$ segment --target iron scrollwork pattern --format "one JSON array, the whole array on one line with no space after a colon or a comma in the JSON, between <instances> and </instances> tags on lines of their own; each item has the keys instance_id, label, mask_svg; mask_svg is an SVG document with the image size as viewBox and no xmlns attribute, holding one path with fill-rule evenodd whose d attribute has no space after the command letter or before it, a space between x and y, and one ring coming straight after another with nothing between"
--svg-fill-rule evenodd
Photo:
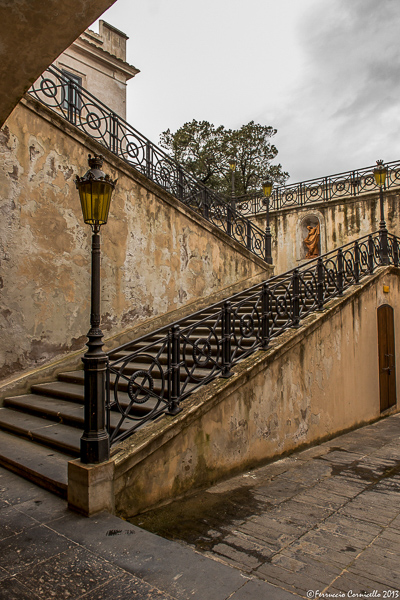
<instances>
[{"instance_id":1,"label":"iron scrollwork pattern","mask_svg":"<svg viewBox=\"0 0 400 600\"><path fill-rule=\"evenodd\" d=\"M361 238L306 263L301 267L275 277L178 321L168 328L164 328L118 348L109 353L108 379L108 425L112 444L127 437L145 423L164 414L176 414L176 407L194 391L219 376L228 377L232 374L232 366L259 349L266 349L272 340L288 329L299 326L301 320L314 312L321 310L330 299L343 295L346 289L359 282L361 278L374 272L377 266L386 264L382 255L382 230ZM399 238L387 233L389 263L399 267Z\"/></svg>"},{"instance_id":2,"label":"iron scrollwork pattern","mask_svg":"<svg viewBox=\"0 0 400 600\"><path fill-rule=\"evenodd\" d=\"M270 198L270 210L276 210L293 207L303 206L350 196L358 196L364 193L370 193L378 191L373 172L375 165L361 169L346 172L287 185L276 186ZM239 213L247 217L254 216L265 212L264 197L261 193L256 192L237 198L236 208ZM384 189L389 189L400 186L400 161L386 162L387 174Z\"/></svg>"},{"instance_id":3,"label":"iron scrollwork pattern","mask_svg":"<svg viewBox=\"0 0 400 600\"><path fill-rule=\"evenodd\" d=\"M31 96L57 113L153 181L188 207L194 210L260 258L265 259L265 241L264 232L242 214L231 207L229 202L202 184L187 172L166 153L154 144L79 84L66 76L56 66L50 66L40 77L28 91Z\"/></svg>"}]
</instances>

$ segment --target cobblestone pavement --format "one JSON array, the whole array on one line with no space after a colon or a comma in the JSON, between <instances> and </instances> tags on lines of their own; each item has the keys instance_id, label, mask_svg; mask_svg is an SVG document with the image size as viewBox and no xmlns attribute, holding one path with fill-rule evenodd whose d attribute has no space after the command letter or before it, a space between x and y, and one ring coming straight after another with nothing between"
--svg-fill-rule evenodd
<instances>
[{"instance_id":1,"label":"cobblestone pavement","mask_svg":"<svg viewBox=\"0 0 400 600\"><path fill-rule=\"evenodd\" d=\"M357 593L367 597L400 598L400 415L393 415L370 425L348 433L322 444L224 482L186 499L133 519L135 524L194 548L203 555L232 566L244 574L264 580L288 591L309 598L318 597L321 592L347 598Z\"/></svg>"}]
</instances>

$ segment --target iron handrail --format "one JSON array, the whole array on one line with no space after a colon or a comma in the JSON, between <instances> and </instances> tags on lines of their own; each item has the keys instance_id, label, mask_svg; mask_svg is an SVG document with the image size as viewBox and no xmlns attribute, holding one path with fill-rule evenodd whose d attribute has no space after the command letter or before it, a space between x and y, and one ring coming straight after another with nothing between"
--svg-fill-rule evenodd
<instances>
[{"instance_id":1,"label":"iron handrail","mask_svg":"<svg viewBox=\"0 0 400 600\"><path fill-rule=\"evenodd\" d=\"M399 266L399 251L400 239L383 229L360 238L324 255L311 260L296 268L221 301L109 352L107 384L108 396L107 408L110 438L113 444L131 435L146 422L164 413L176 414L180 403L198 388L219 376L230 377L232 366L259 349L267 349L271 340L290 328L299 326L301 320L313 312L320 311L329 300L342 294L350 286L358 283L365 275L373 273L377 266L389 264ZM116 412L120 415L119 422L111 428L111 415Z\"/></svg>"},{"instance_id":2,"label":"iron handrail","mask_svg":"<svg viewBox=\"0 0 400 600\"><path fill-rule=\"evenodd\" d=\"M319 202L325 202L344 197L355 196L365 193L377 191L377 187L373 171L376 165L356 170L348 171L328 176L321 177L287 185L281 185L274 188L270 198L270 211L294 207L299 207ZM244 216L254 216L265 213L264 197L261 191L241 196L236 199L236 210ZM387 176L384 189L390 189L400 185L400 161L392 161L383 164L387 169Z\"/></svg>"},{"instance_id":3,"label":"iron handrail","mask_svg":"<svg viewBox=\"0 0 400 600\"><path fill-rule=\"evenodd\" d=\"M29 95L56 112L72 124L115 154L176 198L188 207L194 210L264 261L266 257L265 234L261 229L237 211L222 197L192 176L168 154L154 144L87 90L76 82L64 75L62 71L54 66L50 66L31 87L28 91Z\"/></svg>"},{"instance_id":4,"label":"iron handrail","mask_svg":"<svg viewBox=\"0 0 400 600\"><path fill-rule=\"evenodd\" d=\"M243 292L238 292L228 298L218 301L207 307L199 310L187 316L177 320L152 332L136 338L134 342L131 341L124 344L115 349L111 350L107 353L110 356L116 352L128 349L134 344L144 341L150 337L161 334L168 330L173 326L180 326L188 319L193 319L200 316L205 310L209 311L220 308L226 300L233 302L238 298L243 295ZM280 280L284 277L291 275L299 267L294 267L283 274L274 276L268 279L269 286L274 282ZM317 263L318 258L313 258L302 264L301 269L308 268ZM246 289L246 292L256 292L261 289L265 282L263 282ZM323 259L335 254L338 250L333 250L318 257ZM370 234L374 236L380 233L377 231L357 239L359 242L368 239ZM350 248L355 242L350 242L340 247L343 249Z\"/></svg>"}]
</instances>

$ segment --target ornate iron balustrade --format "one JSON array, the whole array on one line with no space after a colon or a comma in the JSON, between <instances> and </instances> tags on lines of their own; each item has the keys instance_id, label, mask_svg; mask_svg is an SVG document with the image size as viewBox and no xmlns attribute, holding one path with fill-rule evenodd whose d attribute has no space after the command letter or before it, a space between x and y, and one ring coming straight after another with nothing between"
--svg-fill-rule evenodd
<instances>
[{"instance_id":1,"label":"ornate iron balustrade","mask_svg":"<svg viewBox=\"0 0 400 600\"><path fill-rule=\"evenodd\" d=\"M180 403L195 390L219 376L229 377L233 365L259 349L267 349L271 340L290 328L298 327L302 319L313 312L321 310L330 299L341 295L350 286L358 283L363 276L373 273L376 266L387 264L399 265L399 238L389 234L385 230L358 239L286 273L275 277L174 323L170 327L161 329L110 352L107 379L108 399L107 403L108 425L112 444L129 436L140 427L163 413L176 414Z\"/></svg>"},{"instance_id":2,"label":"ornate iron balustrade","mask_svg":"<svg viewBox=\"0 0 400 600\"><path fill-rule=\"evenodd\" d=\"M346 172L293 184L279 186L274 189L270 199L270 210L276 210L307 205L320 202L325 202L340 198L359 195L370 192L378 191L373 172L376 165L358 170ZM264 197L261 192L237 198L236 210L244 216L254 216L265 211ZM400 186L400 161L385 162L388 175L385 184L385 190Z\"/></svg>"},{"instance_id":3,"label":"ornate iron balustrade","mask_svg":"<svg viewBox=\"0 0 400 600\"><path fill-rule=\"evenodd\" d=\"M260 258L265 259L265 233L241 214L233 209L224 199L195 179L168 155L130 125L84 88L64 75L57 67L51 66L41 76L28 91L29 95L56 112L98 142L171 194L187 206L202 214L205 218Z\"/></svg>"}]
</instances>

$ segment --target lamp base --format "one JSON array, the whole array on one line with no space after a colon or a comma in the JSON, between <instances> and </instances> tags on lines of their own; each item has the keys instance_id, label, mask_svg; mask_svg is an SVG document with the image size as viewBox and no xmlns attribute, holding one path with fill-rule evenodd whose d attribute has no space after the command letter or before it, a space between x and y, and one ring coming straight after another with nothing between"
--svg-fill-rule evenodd
<instances>
[{"instance_id":1,"label":"lamp base","mask_svg":"<svg viewBox=\"0 0 400 600\"><path fill-rule=\"evenodd\" d=\"M82 463L87 464L97 464L109 460L110 452L110 446L108 433L105 429L104 431L83 434L80 440L80 458Z\"/></svg>"}]
</instances>

